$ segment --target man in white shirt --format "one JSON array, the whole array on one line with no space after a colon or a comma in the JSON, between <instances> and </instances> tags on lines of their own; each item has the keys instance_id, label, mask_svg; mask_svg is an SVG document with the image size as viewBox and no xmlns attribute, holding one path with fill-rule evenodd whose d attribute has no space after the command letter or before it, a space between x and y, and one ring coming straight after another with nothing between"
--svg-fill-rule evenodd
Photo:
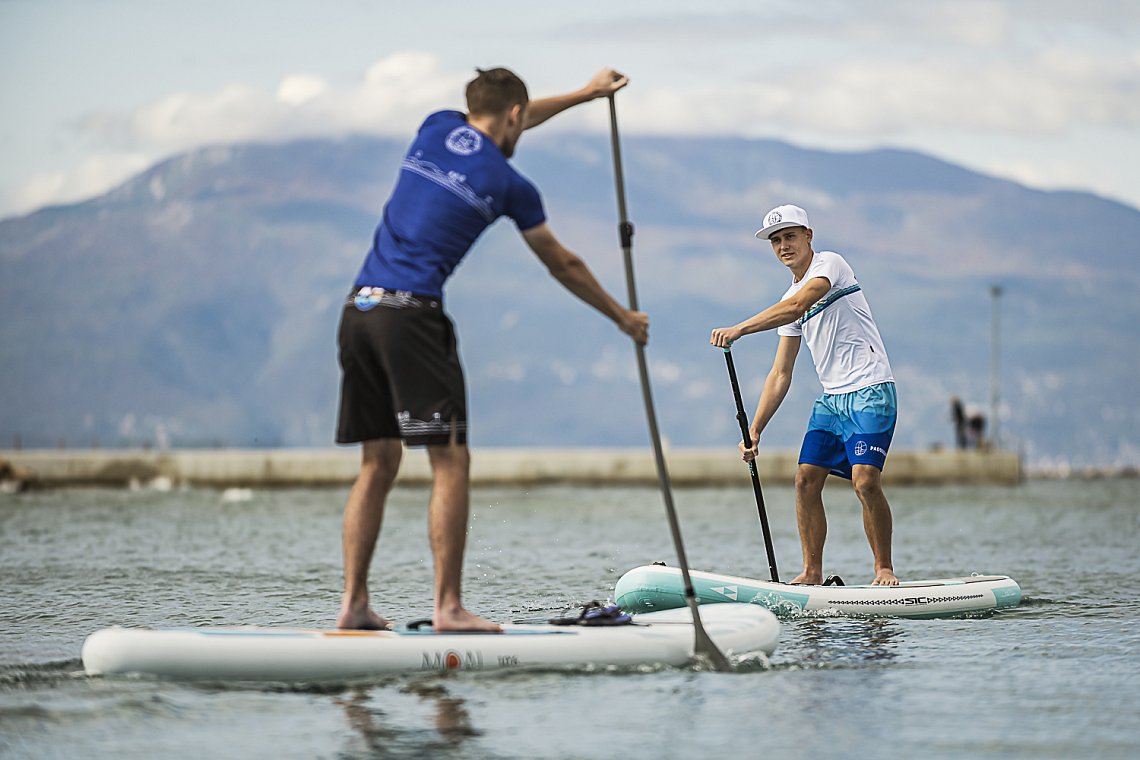
<instances>
[{"instance_id":1,"label":"man in white shirt","mask_svg":"<svg viewBox=\"0 0 1140 760\"><path fill-rule=\"evenodd\" d=\"M829 251L815 252L812 247L813 232L803 208L785 204L770 211L756 237L769 240L778 259L792 272L793 282L779 302L735 326L713 329L710 343L724 349L743 336L776 328L780 337L773 366L766 379L750 429L753 445L740 444L744 460L755 459L761 434L787 394L801 339L806 339L824 392L815 402L801 450L795 484L797 520L803 553L803 571L791 583L820 584L823 580L823 553L827 525L821 492L829 473L850 479L863 508L863 523L874 557L874 585L898 585L891 557L892 515L881 485L881 473L894 431L897 407L894 380L883 343L867 302L850 266L839 254Z\"/></svg>"}]
</instances>

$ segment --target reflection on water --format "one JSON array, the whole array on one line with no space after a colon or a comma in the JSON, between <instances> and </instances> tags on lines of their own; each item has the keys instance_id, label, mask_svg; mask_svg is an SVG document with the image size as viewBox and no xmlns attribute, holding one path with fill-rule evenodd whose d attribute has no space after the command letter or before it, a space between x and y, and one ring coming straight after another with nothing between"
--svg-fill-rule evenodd
<instances>
[{"instance_id":1,"label":"reflection on water","mask_svg":"<svg viewBox=\"0 0 1140 760\"><path fill-rule=\"evenodd\" d=\"M818 667L825 666L830 667L889 662L897 657L897 650L905 641L905 633L898 621L887 618L854 619L850 618L806 618L795 622L797 638L793 645L798 647L793 656L801 666ZM792 653L785 651L785 656Z\"/></svg>"},{"instance_id":2,"label":"reflection on water","mask_svg":"<svg viewBox=\"0 0 1140 760\"><path fill-rule=\"evenodd\" d=\"M409 728L404 718L395 718L374 704L374 698L385 694L387 690L359 687L354 689L346 696L335 701L344 711L348 724L362 743L362 749L371 757L383 757L406 754L410 751L428 753L458 750L467 739L480 736L480 732L472 726L470 717L462 699L452 697L441 683L412 682L399 689L399 693L417 696L432 709L432 729L421 728L416 724Z\"/></svg>"}]
</instances>

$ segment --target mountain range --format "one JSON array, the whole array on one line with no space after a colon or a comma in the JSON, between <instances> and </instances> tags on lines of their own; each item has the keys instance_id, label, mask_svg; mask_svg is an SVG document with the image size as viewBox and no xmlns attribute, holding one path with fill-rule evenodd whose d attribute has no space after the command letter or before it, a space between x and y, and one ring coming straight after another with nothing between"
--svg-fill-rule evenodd
<instances>
[{"instance_id":1,"label":"mountain range","mask_svg":"<svg viewBox=\"0 0 1140 760\"><path fill-rule=\"evenodd\" d=\"M780 298L791 278L766 243L752 237L767 209L784 202L802 205L811 216L817 250L837 250L852 264L881 328L898 384L900 411L896 447L953 446L948 400L957 395L989 415L996 371L1000 444L1021 449L1032 468L1140 464L1140 414L1131 393L1139 368L1140 210L1087 193L1039 191L909 151L827 152L767 140L626 136L622 144L638 296L652 320L648 354L661 429L671 446L736 446L735 410L722 353L707 345L710 330L748 317ZM0 221L0 446L318 446L332 443L339 381L335 344L338 315L368 246L407 143L395 139L357 138L206 147L163 161L99 198ZM559 288L504 219L484 234L448 285L444 304L456 323L468 377L473 446L643 446L648 440L633 348L611 324ZM537 132L524 138L514 164L542 189L551 227L619 300L627 299L608 137ZM766 447L797 448L818 384L805 347L791 392L764 437ZM732 350L750 412L771 361L777 338L767 333L746 337Z\"/></svg>"}]
</instances>

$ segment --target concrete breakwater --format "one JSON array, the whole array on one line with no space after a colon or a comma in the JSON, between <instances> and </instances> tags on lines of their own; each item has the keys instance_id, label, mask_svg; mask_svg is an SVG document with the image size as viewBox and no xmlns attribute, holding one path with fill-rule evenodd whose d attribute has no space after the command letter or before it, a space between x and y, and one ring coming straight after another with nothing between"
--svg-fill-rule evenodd
<instances>
[{"instance_id":1,"label":"concrete breakwater","mask_svg":"<svg viewBox=\"0 0 1140 760\"><path fill-rule=\"evenodd\" d=\"M360 463L358 447L307 449L84 450L0 450L0 465L6 468L7 489L85 486L119 487L154 484L216 488L342 487L352 484ZM533 449L481 448L472 450L472 482L475 486L561 484L590 485L655 485L658 481L651 449ZM892 451L883 477L887 484L1017 484L1025 478L1020 455L1011 451ZM750 482L748 470L731 449L675 449L665 450L671 483L680 487L746 485ZM757 462L762 483L793 483L798 451L762 452ZM424 450L406 450L397 484L420 485L431 483L430 467Z\"/></svg>"}]
</instances>

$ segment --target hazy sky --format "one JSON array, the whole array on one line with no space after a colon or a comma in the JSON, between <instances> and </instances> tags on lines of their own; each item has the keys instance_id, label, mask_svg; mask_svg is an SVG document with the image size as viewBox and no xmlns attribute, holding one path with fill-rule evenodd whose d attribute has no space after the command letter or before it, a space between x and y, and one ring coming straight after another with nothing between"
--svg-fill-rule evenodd
<instances>
[{"instance_id":1,"label":"hazy sky","mask_svg":"<svg viewBox=\"0 0 1140 760\"><path fill-rule=\"evenodd\" d=\"M477 66L507 65L528 80L533 97L577 88L604 64L618 67L633 79L619 101L623 130L632 133L733 135L778 138L803 146L845 150L887 146L910 148L1035 187L1088 190L1140 208L1140 2L1096 0L805 0L801 2L656 0L637 2L577 0L573 3L333 0L0 0L0 217L96 195L162 158L201 144L366 132L409 138L419 118L434 107L462 107L462 87ZM579 109L541 129L606 130L609 111L600 105Z\"/></svg>"}]
</instances>

